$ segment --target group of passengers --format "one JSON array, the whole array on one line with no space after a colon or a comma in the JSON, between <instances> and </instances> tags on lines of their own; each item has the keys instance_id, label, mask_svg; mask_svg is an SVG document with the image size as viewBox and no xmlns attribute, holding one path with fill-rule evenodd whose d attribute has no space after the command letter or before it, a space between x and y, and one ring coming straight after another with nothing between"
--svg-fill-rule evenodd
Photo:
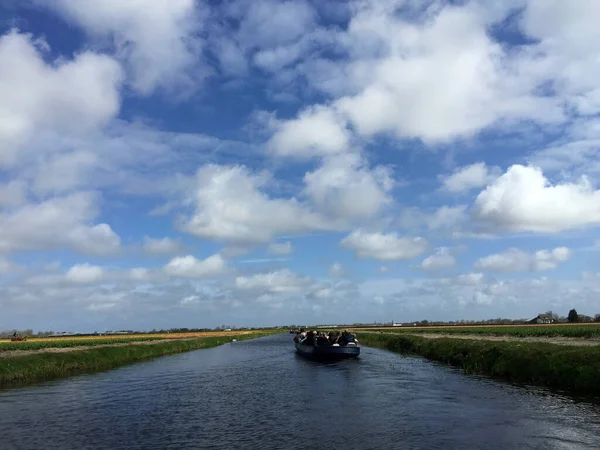
<instances>
[{"instance_id":1,"label":"group of passengers","mask_svg":"<svg viewBox=\"0 0 600 450\"><path fill-rule=\"evenodd\" d=\"M347 331L339 332L340 331L334 332L332 331L327 334L325 332L311 331L305 331L303 328L295 332L294 342L300 343L306 345L314 345L318 346L327 345L345 346L349 344L358 344L358 339L351 333Z\"/></svg>"}]
</instances>

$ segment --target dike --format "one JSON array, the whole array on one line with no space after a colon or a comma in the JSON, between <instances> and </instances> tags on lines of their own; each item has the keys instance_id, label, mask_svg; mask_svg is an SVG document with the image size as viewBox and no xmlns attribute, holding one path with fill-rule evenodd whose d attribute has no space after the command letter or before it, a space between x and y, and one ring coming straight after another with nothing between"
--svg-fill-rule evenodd
<instances>
[{"instance_id":1,"label":"dike","mask_svg":"<svg viewBox=\"0 0 600 450\"><path fill-rule=\"evenodd\" d=\"M517 383L521 383L541 386L573 394L600 397L600 346L562 346L549 343L511 342L488 341L484 339L472 340L446 338L429 339L413 335L384 334L370 332L356 333L361 344L384 349L407 355L421 356L431 360L461 368L466 374L478 374Z\"/></svg>"}]
</instances>

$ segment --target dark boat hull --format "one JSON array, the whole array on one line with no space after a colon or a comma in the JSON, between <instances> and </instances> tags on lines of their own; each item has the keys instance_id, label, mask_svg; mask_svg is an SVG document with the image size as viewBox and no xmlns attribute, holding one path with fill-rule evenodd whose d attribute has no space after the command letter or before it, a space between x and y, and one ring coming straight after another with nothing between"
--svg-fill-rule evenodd
<instances>
[{"instance_id":1,"label":"dark boat hull","mask_svg":"<svg viewBox=\"0 0 600 450\"><path fill-rule=\"evenodd\" d=\"M301 355L307 358L317 360L336 360L356 358L360 355L360 348L358 345L340 346L307 346L300 343L295 343L296 350Z\"/></svg>"}]
</instances>

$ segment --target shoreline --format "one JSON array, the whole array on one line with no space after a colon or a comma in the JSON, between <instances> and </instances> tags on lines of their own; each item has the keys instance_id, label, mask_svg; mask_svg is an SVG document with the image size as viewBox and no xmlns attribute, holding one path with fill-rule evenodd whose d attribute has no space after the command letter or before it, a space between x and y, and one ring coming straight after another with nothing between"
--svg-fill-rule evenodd
<instances>
[{"instance_id":1,"label":"shoreline","mask_svg":"<svg viewBox=\"0 0 600 450\"><path fill-rule=\"evenodd\" d=\"M51 351L34 350L27 354L5 357L0 360L0 390L25 386L41 382L54 380L80 374L98 372L109 370L134 363L153 359L158 357L202 349L210 348L229 343L234 339L238 341L253 339L274 334L267 332L259 332L240 335L227 335L180 339L138 342L102 346L70 347L69 350Z\"/></svg>"},{"instance_id":2,"label":"shoreline","mask_svg":"<svg viewBox=\"0 0 600 450\"><path fill-rule=\"evenodd\" d=\"M523 383L545 387L585 396L600 396L600 345L586 346L560 345L548 342L488 340L483 337L473 339L440 337L431 338L414 335L394 333L389 334L368 332L357 332L361 344L387 350L406 355L419 356L442 363L461 368L466 374L478 374L512 382Z\"/></svg>"}]
</instances>

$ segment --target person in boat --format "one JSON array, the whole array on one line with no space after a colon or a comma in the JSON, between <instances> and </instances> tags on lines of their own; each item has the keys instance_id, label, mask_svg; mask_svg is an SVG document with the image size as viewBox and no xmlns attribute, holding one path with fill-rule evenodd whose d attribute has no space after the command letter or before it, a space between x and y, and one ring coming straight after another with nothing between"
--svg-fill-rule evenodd
<instances>
[{"instance_id":1,"label":"person in boat","mask_svg":"<svg viewBox=\"0 0 600 450\"><path fill-rule=\"evenodd\" d=\"M348 345L349 343L358 344L358 341L354 335L346 330L342 333L342 335L340 339L340 345Z\"/></svg>"},{"instance_id":2,"label":"person in boat","mask_svg":"<svg viewBox=\"0 0 600 450\"><path fill-rule=\"evenodd\" d=\"M311 337L311 333L310 331L306 331L305 333L304 331L304 337L302 333L301 332L299 342L304 345L309 345L310 337Z\"/></svg>"},{"instance_id":3,"label":"person in boat","mask_svg":"<svg viewBox=\"0 0 600 450\"><path fill-rule=\"evenodd\" d=\"M295 333L295 335L293 339L295 343L298 343L300 339L300 332L296 330Z\"/></svg>"},{"instance_id":4,"label":"person in boat","mask_svg":"<svg viewBox=\"0 0 600 450\"><path fill-rule=\"evenodd\" d=\"M324 338L322 333L319 333L316 339L316 343L319 347L320 346L326 345L326 339Z\"/></svg>"},{"instance_id":5,"label":"person in boat","mask_svg":"<svg viewBox=\"0 0 600 450\"><path fill-rule=\"evenodd\" d=\"M330 345L332 345L336 343L336 337L334 332L332 330L330 333L329 331L328 340Z\"/></svg>"}]
</instances>

